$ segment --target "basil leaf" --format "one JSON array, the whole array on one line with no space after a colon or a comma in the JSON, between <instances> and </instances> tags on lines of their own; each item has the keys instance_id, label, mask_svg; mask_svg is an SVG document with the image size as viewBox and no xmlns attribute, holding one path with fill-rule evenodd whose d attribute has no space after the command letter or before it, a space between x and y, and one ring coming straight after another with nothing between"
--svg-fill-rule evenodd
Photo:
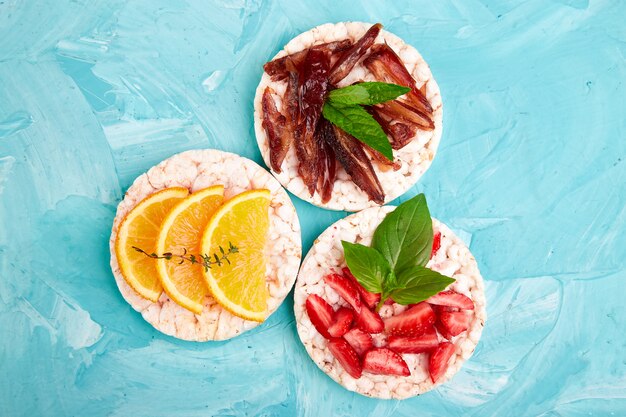
<instances>
[{"instance_id":1,"label":"basil leaf","mask_svg":"<svg viewBox=\"0 0 626 417\"><path fill-rule=\"evenodd\" d=\"M379 251L387 260L398 277L405 269L415 266L425 266L430 258L433 241L433 235L432 222L424 194L420 194L403 203L385 217L375 231L372 242L372 247Z\"/></svg>"},{"instance_id":2,"label":"basil leaf","mask_svg":"<svg viewBox=\"0 0 626 417\"><path fill-rule=\"evenodd\" d=\"M411 91L410 88L394 84L379 82L363 82L334 90L330 92L328 98L333 104L352 105L372 105L392 100Z\"/></svg>"},{"instance_id":3,"label":"basil leaf","mask_svg":"<svg viewBox=\"0 0 626 417\"><path fill-rule=\"evenodd\" d=\"M414 266L404 270L397 278L401 288L391 291L389 295L395 302L403 305L414 304L423 301L445 289L448 286L455 281L454 279L443 275L437 272L421 266Z\"/></svg>"},{"instance_id":4,"label":"basil leaf","mask_svg":"<svg viewBox=\"0 0 626 417\"><path fill-rule=\"evenodd\" d=\"M380 305L381 307L389 297L392 292L399 289L403 289L399 284L398 286L397 278L393 271L390 271L386 277L383 283L383 289L381 295ZM377 310L378 312L378 307Z\"/></svg>"},{"instance_id":5,"label":"basil leaf","mask_svg":"<svg viewBox=\"0 0 626 417\"><path fill-rule=\"evenodd\" d=\"M342 241L345 259L351 272L357 280L364 288L373 293L381 293L383 288L383 284L388 274L392 273L389 264L379 252L372 248L359 244Z\"/></svg>"},{"instance_id":6,"label":"basil leaf","mask_svg":"<svg viewBox=\"0 0 626 417\"><path fill-rule=\"evenodd\" d=\"M376 120L359 105L344 105L326 101L323 107L323 116L332 123L362 142L381 153L389 160L393 160L393 154L391 146L387 136Z\"/></svg>"}]
</instances>

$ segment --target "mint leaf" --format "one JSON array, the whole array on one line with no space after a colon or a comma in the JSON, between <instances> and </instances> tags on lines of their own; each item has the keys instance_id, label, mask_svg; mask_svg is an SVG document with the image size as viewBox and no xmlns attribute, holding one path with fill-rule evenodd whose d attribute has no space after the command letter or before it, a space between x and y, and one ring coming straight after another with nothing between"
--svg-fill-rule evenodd
<instances>
[{"instance_id":1,"label":"mint leaf","mask_svg":"<svg viewBox=\"0 0 626 417\"><path fill-rule=\"evenodd\" d=\"M420 194L403 203L385 217L375 231L372 242L372 247L381 253L389 263L396 275L400 276L405 269L417 266L425 266L429 260L432 248L433 238L432 222L424 194Z\"/></svg>"},{"instance_id":2,"label":"mint leaf","mask_svg":"<svg viewBox=\"0 0 626 417\"><path fill-rule=\"evenodd\" d=\"M359 244L355 244L341 240L344 251L344 256L351 272L357 280L364 288L373 293L381 293L383 290L383 284L388 274L392 273L390 266L383 256L379 252L372 248Z\"/></svg>"},{"instance_id":3,"label":"mint leaf","mask_svg":"<svg viewBox=\"0 0 626 417\"><path fill-rule=\"evenodd\" d=\"M397 277L400 288L392 291L388 294L395 302L403 305L414 304L423 301L445 289L448 286L456 280L441 274L425 267L417 265L406 269Z\"/></svg>"},{"instance_id":4,"label":"mint leaf","mask_svg":"<svg viewBox=\"0 0 626 417\"><path fill-rule=\"evenodd\" d=\"M394 84L379 82L363 82L334 90L330 92L328 98L333 104L348 105L372 105L392 100L411 91L410 88Z\"/></svg>"},{"instance_id":5,"label":"mint leaf","mask_svg":"<svg viewBox=\"0 0 626 417\"><path fill-rule=\"evenodd\" d=\"M362 142L381 153L389 160L393 160L393 154L391 146L386 134L376 120L359 105L346 105L335 103L330 101L326 101L323 107L323 116L332 123Z\"/></svg>"}]
</instances>

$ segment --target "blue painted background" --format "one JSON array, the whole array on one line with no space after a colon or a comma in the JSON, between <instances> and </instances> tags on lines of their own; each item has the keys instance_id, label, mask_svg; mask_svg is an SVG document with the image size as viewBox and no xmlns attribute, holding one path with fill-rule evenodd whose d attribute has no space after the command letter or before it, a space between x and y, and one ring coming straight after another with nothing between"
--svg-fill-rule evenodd
<instances>
[{"instance_id":1,"label":"blue painted background","mask_svg":"<svg viewBox=\"0 0 626 417\"><path fill-rule=\"evenodd\" d=\"M0 416L460 416L626 416L626 29L626 2L574 0L546 1L367 1L321 0L309 6L292 1L227 0L0 1ZM344 20L379 21L421 51L439 82L444 100L444 136L433 167L404 198L425 191L434 215L448 224L470 244L486 279L489 319L476 353L451 383L421 397L401 402L373 400L345 391L317 369L298 341L290 298L263 326L229 342L200 344L181 342L156 332L122 300L109 269L108 238L115 208L133 179L158 161L185 149L215 147L261 161L253 136L252 101L263 63L293 36L320 23ZM346 214L324 211L297 200L305 250L324 228Z\"/></svg>"}]
</instances>

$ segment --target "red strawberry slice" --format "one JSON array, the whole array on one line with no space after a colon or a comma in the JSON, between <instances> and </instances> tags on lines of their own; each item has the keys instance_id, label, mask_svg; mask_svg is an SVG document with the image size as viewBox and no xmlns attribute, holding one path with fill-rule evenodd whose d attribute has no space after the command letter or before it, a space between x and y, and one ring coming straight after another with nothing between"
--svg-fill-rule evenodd
<instances>
[{"instance_id":1,"label":"red strawberry slice","mask_svg":"<svg viewBox=\"0 0 626 417\"><path fill-rule=\"evenodd\" d=\"M434 312L430 305L424 301L411 307L399 315L393 316L385 320L384 323L385 330L388 334L398 336L419 336L428 330L435 322L436 317Z\"/></svg>"},{"instance_id":2,"label":"red strawberry slice","mask_svg":"<svg viewBox=\"0 0 626 417\"><path fill-rule=\"evenodd\" d=\"M345 334L344 333L343 337L355 350L359 356L361 356L370 349L374 347L372 336L358 328L353 328Z\"/></svg>"},{"instance_id":3,"label":"red strawberry slice","mask_svg":"<svg viewBox=\"0 0 626 417\"><path fill-rule=\"evenodd\" d=\"M454 353L455 349L454 344L447 342L443 342L437 347L431 355L429 359L429 372L432 382L435 383L444 375L448 367L450 359Z\"/></svg>"},{"instance_id":4,"label":"red strawberry slice","mask_svg":"<svg viewBox=\"0 0 626 417\"><path fill-rule=\"evenodd\" d=\"M359 357L357 353L348 342L341 338L332 338L329 342L328 346L330 351L348 373L355 378L360 378L362 374L362 368Z\"/></svg>"},{"instance_id":5,"label":"red strawberry slice","mask_svg":"<svg viewBox=\"0 0 626 417\"><path fill-rule=\"evenodd\" d=\"M325 282L343 298L347 303L351 305L355 312L359 313L362 305L358 291L353 283L349 279L337 274L329 274L324 278Z\"/></svg>"},{"instance_id":6,"label":"red strawberry slice","mask_svg":"<svg viewBox=\"0 0 626 417\"><path fill-rule=\"evenodd\" d=\"M359 293L362 301L364 303L370 308L375 307L380 300L381 296L380 294L372 293L366 290L358 281L353 275L350 271L348 267L344 267L342 270L343 275L353 282Z\"/></svg>"},{"instance_id":7,"label":"red strawberry slice","mask_svg":"<svg viewBox=\"0 0 626 417\"><path fill-rule=\"evenodd\" d=\"M333 323L334 312L331 306L323 299L317 295L313 294L308 296L306 303L306 310L309 317L316 330L326 338L331 338L328 329Z\"/></svg>"},{"instance_id":8,"label":"red strawberry slice","mask_svg":"<svg viewBox=\"0 0 626 417\"><path fill-rule=\"evenodd\" d=\"M462 294L450 290L446 290L432 296L425 301L431 304L441 306L450 307L463 310L474 310L474 304L470 298Z\"/></svg>"},{"instance_id":9,"label":"red strawberry slice","mask_svg":"<svg viewBox=\"0 0 626 417\"><path fill-rule=\"evenodd\" d=\"M328 333L333 337L340 337L344 335L349 330L353 320L354 314L350 308L342 307L335 313L334 318L332 325L328 329Z\"/></svg>"},{"instance_id":10,"label":"red strawberry slice","mask_svg":"<svg viewBox=\"0 0 626 417\"><path fill-rule=\"evenodd\" d=\"M369 309L364 307L361 311L356 318L356 326L362 330L368 333L373 334L381 333L385 328L384 322L381 318L378 313L374 312Z\"/></svg>"},{"instance_id":11,"label":"red strawberry slice","mask_svg":"<svg viewBox=\"0 0 626 417\"><path fill-rule=\"evenodd\" d=\"M374 348L367 352L364 357L363 364L363 370L367 372L375 374L388 375L410 376L410 371L406 363L398 353L386 348Z\"/></svg>"},{"instance_id":12,"label":"red strawberry slice","mask_svg":"<svg viewBox=\"0 0 626 417\"><path fill-rule=\"evenodd\" d=\"M433 244L431 254L431 258L434 257L437 252L440 248L441 244L441 233L438 231L434 233L433 240Z\"/></svg>"},{"instance_id":13,"label":"red strawberry slice","mask_svg":"<svg viewBox=\"0 0 626 417\"><path fill-rule=\"evenodd\" d=\"M455 307L443 306L435 305L431 305L436 314L437 315L438 315L443 312L454 312L459 311L459 309Z\"/></svg>"},{"instance_id":14,"label":"red strawberry slice","mask_svg":"<svg viewBox=\"0 0 626 417\"><path fill-rule=\"evenodd\" d=\"M439 313L439 318L437 323L437 327L441 334L448 340L452 337L456 336L468 329L471 319L469 315L464 312L444 312Z\"/></svg>"},{"instance_id":15,"label":"red strawberry slice","mask_svg":"<svg viewBox=\"0 0 626 417\"><path fill-rule=\"evenodd\" d=\"M405 337L395 336L390 336L387 341L387 346L396 352L401 353L422 353L431 351L436 348L439 344L438 336L434 328L430 328L427 332L420 336Z\"/></svg>"}]
</instances>

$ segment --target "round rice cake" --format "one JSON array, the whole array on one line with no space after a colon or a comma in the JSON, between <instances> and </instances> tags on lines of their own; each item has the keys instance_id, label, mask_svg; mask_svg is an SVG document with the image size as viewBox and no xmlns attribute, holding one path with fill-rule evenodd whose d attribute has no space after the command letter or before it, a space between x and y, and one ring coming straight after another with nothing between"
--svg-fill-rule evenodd
<instances>
[{"instance_id":1,"label":"round rice cake","mask_svg":"<svg viewBox=\"0 0 626 417\"><path fill-rule=\"evenodd\" d=\"M401 354L412 374L407 377L369 374L365 371L359 379L355 379L346 372L327 347L327 340L315 329L306 311L305 303L309 294L316 294L323 298L336 310L340 307L349 305L322 279L329 273L338 272L346 265L341 244L341 240L369 245L376 228L388 213L394 210L394 206L384 206L364 210L340 220L332 225L319 236L305 258L299 272L294 295L294 307L298 334L309 355L322 371L347 389L366 396L384 399L403 399L419 395L450 379L472 354L480 338L486 317L484 289L483 281L474 258L464 243L445 225L433 218L433 230L441 232L441 247L426 267L456 279L448 288L471 298L475 307L473 311L469 329L451 340L456 350L445 374L437 384L433 384L428 373L428 354ZM402 313L407 307L395 303L391 305L384 305L379 312L383 319ZM376 346L383 347L387 337L382 333L372 335Z\"/></svg>"},{"instance_id":2,"label":"round rice cake","mask_svg":"<svg viewBox=\"0 0 626 417\"><path fill-rule=\"evenodd\" d=\"M293 286L301 258L301 239L299 222L296 211L285 190L267 171L252 161L234 154L216 150L191 150L173 156L161 162L136 179L118 206L110 239L111 267L118 287L126 301L160 332L177 338L192 341L225 340L236 336L261 324L243 319L222 308L211 296L204 297L202 314L196 314L178 305L163 292L156 303L143 298L128 285L121 274L114 248L116 236L120 222L133 207L150 194L169 187L186 187L192 192L219 184L224 184L224 198L228 199L247 190L265 188L271 191L269 238L268 242L266 276L270 296L267 304L268 316L278 308Z\"/></svg>"},{"instance_id":3,"label":"round rice cake","mask_svg":"<svg viewBox=\"0 0 626 417\"><path fill-rule=\"evenodd\" d=\"M428 65L416 49L388 31L381 30L375 43L386 43L397 53L419 88L425 86L425 94L433 109L434 130L428 131L418 130L413 139L402 149L394 150L394 157L401 165L397 171L390 169L382 172L374 162L374 168L385 194L385 203L393 200L404 193L415 184L430 166L435 155L442 133L442 121L443 111L440 91ZM378 205L369 200L367 194L353 183L343 167L338 163L337 176L331 197L327 203L323 203L318 193L310 196L307 188L298 173L298 161L295 150L295 146L291 146L282 164L282 172L278 173L271 169L269 143L266 132L262 125L263 117L261 101L264 90L269 85L281 98L286 89L287 81L272 81L268 74L264 72L256 92L254 103L254 114L256 138L264 161L281 184L296 196L317 206L333 210L357 211ZM273 59L304 50L318 44L349 39L356 41L362 37L373 24L358 22L342 22L334 24L329 23L318 26L293 38ZM348 76L339 83L338 88L360 81L376 81L373 75L359 63ZM277 109L282 112L282 100L275 95Z\"/></svg>"}]
</instances>

